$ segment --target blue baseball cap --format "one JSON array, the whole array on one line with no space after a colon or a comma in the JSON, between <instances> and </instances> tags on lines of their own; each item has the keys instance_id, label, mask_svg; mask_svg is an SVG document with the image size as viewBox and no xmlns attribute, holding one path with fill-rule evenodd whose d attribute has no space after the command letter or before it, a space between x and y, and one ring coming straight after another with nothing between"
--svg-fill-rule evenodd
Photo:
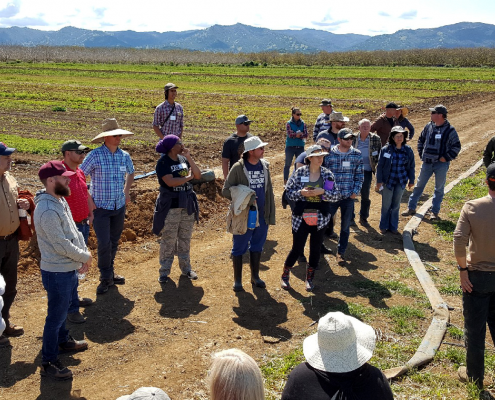
<instances>
[{"instance_id":1,"label":"blue baseball cap","mask_svg":"<svg viewBox=\"0 0 495 400\"><path fill-rule=\"evenodd\" d=\"M14 148L10 148L2 142L0 142L0 155L4 156L8 156L12 154L12 153L16 151L16 149Z\"/></svg>"}]
</instances>

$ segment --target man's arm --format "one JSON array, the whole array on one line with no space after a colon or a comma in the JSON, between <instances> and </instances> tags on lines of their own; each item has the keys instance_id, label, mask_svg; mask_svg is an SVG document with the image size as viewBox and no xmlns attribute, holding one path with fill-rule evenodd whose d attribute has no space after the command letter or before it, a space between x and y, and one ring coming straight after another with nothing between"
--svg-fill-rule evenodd
<instances>
[{"instance_id":1,"label":"man's arm","mask_svg":"<svg viewBox=\"0 0 495 400\"><path fill-rule=\"evenodd\" d=\"M458 134L454 128L452 128L450 132L449 136L447 140L446 153L443 157L444 157L446 161L450 161L456 158L459 153L461 149L461 144L459 139Z\"/></svg>"},{"instance_id":2,"label":"man's arm","mask_svg":"<svg viewBox=\"0 0 495 400\"><path fill-rule=\"evenodd\" d=\"M163 139L164 136L159 127L154 125L153 128L156 134L159 138L160 140Z\"/></svg>"},{"instance_id":3,"label":"man's arm","mask_svg":"<svg viewBox=\"0 0 495 400\"><path fill-rule=\"evenodd\" d=\"M469 221L468 208L469 206L467 202L463 207L454 232L454 241L453 245L456 259L460 268L467 268L466 250L469 240L471 231L471 227ZM463 292L472 292L473 286L468 277L468 271L460 271L460 281Z\"/></svg>"},{"instance_id":4,"label":"man's arm","mask_svg":"<svg viewBox=\"0 0 495 400\"><path fill-rule=\"evenodd\" d=\"M134 180L134 173L130 173L132 174L127 174L124 189L125 198L125 202L127 205L130 201L130 189Z\"/></svg>"},{"instance_id":5,"label":"man's arm","mask_svg":"<svg viewBox=\"0 0 495 400\"><path fill-rule=\"evenodd\" d=\"M96 210L96 206L92 198L88 190L88 197L87 201L88 205L89 213L88 215L89 225L92 225L94 217L94 216L93 212L95 208Z\"/></svg>"}]
</instances>

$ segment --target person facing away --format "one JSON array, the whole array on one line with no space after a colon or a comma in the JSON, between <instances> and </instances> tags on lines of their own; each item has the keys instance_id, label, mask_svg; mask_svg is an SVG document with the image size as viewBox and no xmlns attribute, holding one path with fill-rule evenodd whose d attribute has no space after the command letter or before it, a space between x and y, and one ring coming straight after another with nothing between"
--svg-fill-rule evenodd
<instances>
[{"instance_id":1,"label":"person facing away","mask_svg":"<svg viewBox=\"0 0 495 400\"><path fill-rule=\"evenodd\" d=\"M330 116L333 112L333 108L332 103L330 99L323 99L320 104L319 104L323 112L319 114L315 122L313 133L313 141L316 142L318 134L323 131L330 129Z\"/></svg>"}]
</instances>

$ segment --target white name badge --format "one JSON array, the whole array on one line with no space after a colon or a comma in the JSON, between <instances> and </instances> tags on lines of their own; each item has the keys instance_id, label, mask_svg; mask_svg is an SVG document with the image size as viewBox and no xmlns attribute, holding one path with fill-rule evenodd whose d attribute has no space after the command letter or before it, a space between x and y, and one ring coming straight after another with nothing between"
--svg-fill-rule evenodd
<instances>
[{"instance_id":1,"label":"white name badge","mask_svg":"<svg viewBox=\"0 0 495 400\"><path fill-rule=\"evenodd\" d=\"M309 182L309 177L301 177L301 182L305 183Z\"/></svg>"},{"instance_id":2,"label":"white name badge","mask_svg":"<svg viewBox=\"0 0 495 400\"><path fill-rule=\"evenodd\" d=\"M169 119L172 121L175 121L176 120L176 116L172 115L172 117L171 115Z\"/></svg>"},{"instance_id":3,"label":"white name badge","mask_svg":"<svg viewBox=\"0 0 495 400\"><path fill-rule=\"evenodd\" d=\"M441 139L441 134L436 134L435 137L435 139Z\"/></svg>"},{"instance_id":4,"label":"white name badge","mask_svg":"<svg viewBox=\"0 0 495 400\"><path fill-rule=\"evenodd\" d=\"M390 158L391 156L391 154L389 153L385 153L382 155L386 158Z\"/></svg>"},{"instance_id":5,"label":"white name badge","mask_svg":"<svg viewBox=\"0 0 495 400\"><path fill-rule=\"evenodd\" d=\"M350 167L350 161L343 161L342 166L345 167Z\"/></svg>"},{"instance_id":6,"label":"white name badge","mask_svg":"<svg viewBox=\"0 0 495 400\"><path fill-rule=\"evenodd\" d=\"M378 151L374 151L373 153L372 151L372 156L374 156L378 155Z\"/></svg>"},{"instance_id":7,"label":"white name badge","mask_svg":"<svg viewBox=\"0 0 495 400\"><path fill-rule=\"evenodd\" d=\"M122 172L126 172L126 167L124 166L120 166L120 171Z\"/></svg>"}]
</instances>

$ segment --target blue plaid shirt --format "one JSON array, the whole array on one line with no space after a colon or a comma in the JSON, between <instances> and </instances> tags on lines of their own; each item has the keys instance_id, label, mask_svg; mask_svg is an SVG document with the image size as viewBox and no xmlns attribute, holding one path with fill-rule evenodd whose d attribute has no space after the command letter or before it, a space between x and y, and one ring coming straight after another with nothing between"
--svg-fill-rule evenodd
<instances>
[{"instance_id":1,"label":"blue plaid shirt","mask_svg":"<svg viewBox=\"0 0 495 400\"><path fill-rule=\"evenodd\" d=\"M400 185L404 189L408 180L408 175L405 166L407 159L406 153L404 148L398 149L394 145L394 151L392 152L391 167L389 178L386 185L391 191L396 185Z\"/></svg>"},{"instance_id":2,"label":"blue plaid shirt","mask_svg":"<svg viewBox=\"0 0 495 400\"><path fill-rule=\"evenodd\" d=\"M331 129L331 122L329 121L330 115L330 114L321 113L317 118L314 126L313 135L313 139L316 143L317 137L319 133L326 130Z\"/></svg>"},{"instance_id":3,"label":"blue plaid shirt","mask_svg":"<svg viewBox=\"0 0 495 400\"><path fill-rule=\"evenodd\" d=\"M324 159L324 166L329 169L333 173L340 192L340 200L348 198L353 194L359 195L364 179L363 159L360 151L351 146L351 147L347 153L342 153L339 151L340 145L336 145Z\"/></svg>"},{"instance_id":4,"label":"blue plaid shirt","mask_svg":"<svg viewBox=\"0 0 495 400\"><path fill-rule=\"evenodd\" d=\"M113 154L103 143L103 145L91 151L86 157L80 167L86 176L91 175L91 180L90 193L97 208L102 208L108 210L115 210L119 209L125 205L125 196L124 191L126 175L134 173L134 167L129 153L119 148Z\"/></svg>"}]
</instances>

